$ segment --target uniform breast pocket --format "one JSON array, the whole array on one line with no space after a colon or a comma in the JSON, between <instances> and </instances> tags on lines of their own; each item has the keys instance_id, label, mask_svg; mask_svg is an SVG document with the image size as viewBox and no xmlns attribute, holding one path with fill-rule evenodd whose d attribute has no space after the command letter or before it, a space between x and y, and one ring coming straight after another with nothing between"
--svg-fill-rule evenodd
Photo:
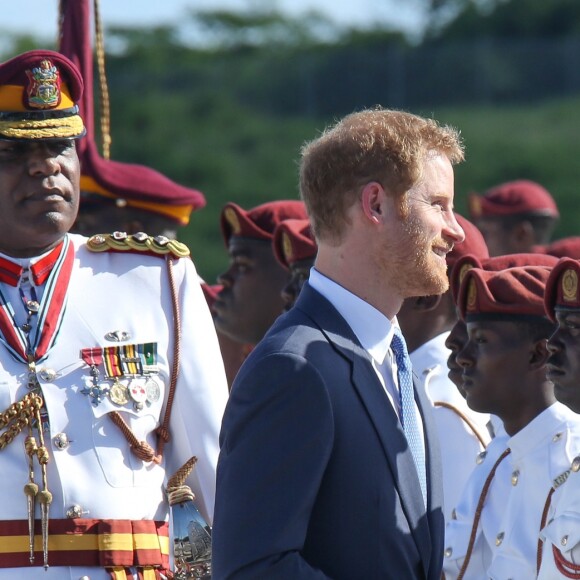
<instances>
[{"instance_id":1,"label":"uniform breast pocket","mask_svg":"<svg viewBox=\"0 0 580 580\"><path fill-rule=\"evenodd\" d=\"M157 377L129 379L119 379L104 389L104 394L98 404L91 404L93 411L93 442L98 462L106 480L113 487L121 487L160 486L163 480L163 470L158 465L135 453L131 448L144 445L157 452L158 447L157 428L162 422L161 414L165 391L162 381Z\"/></svg>"}]
</instances>

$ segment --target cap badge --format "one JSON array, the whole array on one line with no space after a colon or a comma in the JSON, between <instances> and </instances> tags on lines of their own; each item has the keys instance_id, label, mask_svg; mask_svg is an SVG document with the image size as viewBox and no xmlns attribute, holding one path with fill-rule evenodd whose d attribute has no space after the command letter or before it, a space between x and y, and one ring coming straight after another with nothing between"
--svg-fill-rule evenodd
<instances>
[{"instance_id":1,"label":"cap badge","mask_svg":"<svg viewBox=\"0 0 580 580\"><path fill-rule=\"evenodd\" d=\"M226 208L224 216L226 220L230 225L232 229L232 233L235 235L239 235L241 231L241 228L238 217L234 209L230 207Z\"/></svg>"},{"instance_id":2,"label":"cap badge","mask_svg":"<svg viewBox=\"0 0 580 580\"><path fill-rule=\"evenodd\" d=\"M468 271L472 269L474 267L470 264L465 264L463 265L462 265L460 270L459 273L459 282L463 281L464 278Z\"/></svg>"},{"instance_id":3,"label":"cap badge","mask_svg":"<svg viewBox=\"0 0 580 580\"><path fill-rule=\"evenodd\" d=\"M472 278L469 282L467 297L467 310L471 310L471 311L475 310L477 294L477 291L475 282Z\"/></svg>"},{"instance_id":4,"label":"cap badge","mask_svg":"<svg viewBox=\"0 0 580 580\"><path fill-rule=\"evenodd\" d=\"M282 245L283 253L285 258L288 262L292 261L292 257L293 251L292 244L289 236L284 231L282 238Z\"/></svg>"},{"instance_id":5,"label":"cap badge","mask_svg":"<svg viewBox=\"0 0 580 580\"><path fill-rule=\"evenodd\" d=\"M61 84L60 75L56 65L55 67L49 59L43 59L38 66L26 71L29 83L26 90L27 104L28 108L44 109L55 108L59 104L61 96L60 88Z\"/></svg>"},{"instance_id":6,"label":"cap badge","mask_svg":"<svg viewBox=\"0 0 580 580\"><path fill-rule=\"evenodd\" d=\"M562 296L564 301L569 302L576 302L578 298L578 276L575 270L571 269L567 269L564 273L561 280L562 292Z\"/></svg>"}]
</instances>

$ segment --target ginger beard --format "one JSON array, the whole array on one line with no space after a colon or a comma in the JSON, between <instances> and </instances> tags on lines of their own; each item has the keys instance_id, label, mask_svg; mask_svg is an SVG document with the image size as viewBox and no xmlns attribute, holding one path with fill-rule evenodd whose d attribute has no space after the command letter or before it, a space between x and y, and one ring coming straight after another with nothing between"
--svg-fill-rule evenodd
<instances>
[{"instance_id":1,"label":"ginger beard","mask_svg":"<svg viewBox=\"0 0 580 580\"><path fill-rule=\"evenodd\" d=\"M383 241L383 251L379 253L379 268L387 278L391 287L404 298L442 294L449 289L446 260L436 253L435 249L449 251L453 248L451 243L445 241L440 235L430 239L425 230L424 222L417 215L407 215L401 222L401 233L395 240L393 235Z\"/></svg>"}]
</instances>

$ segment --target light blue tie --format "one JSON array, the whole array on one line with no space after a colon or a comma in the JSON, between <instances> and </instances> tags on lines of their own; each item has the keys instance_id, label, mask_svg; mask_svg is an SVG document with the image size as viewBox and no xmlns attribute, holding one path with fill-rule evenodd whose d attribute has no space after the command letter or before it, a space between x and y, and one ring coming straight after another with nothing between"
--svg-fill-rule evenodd
<instances>
[{"instance_id":1,"label":"light blue tie","mask_svg":"<svg viewBox=\"0 0 580 580\"><path fill-rule=\"evenodd\" d=\"M427 505L427 491L425 457L425 453L420 434L415 408L414 393L411 364L405 341L399 328L394 327L394 333L391 344L392 350L395 356L398 372L399 392L401 411L401 421L416 467L425 505Z\"/></svg>"}]
</instances>

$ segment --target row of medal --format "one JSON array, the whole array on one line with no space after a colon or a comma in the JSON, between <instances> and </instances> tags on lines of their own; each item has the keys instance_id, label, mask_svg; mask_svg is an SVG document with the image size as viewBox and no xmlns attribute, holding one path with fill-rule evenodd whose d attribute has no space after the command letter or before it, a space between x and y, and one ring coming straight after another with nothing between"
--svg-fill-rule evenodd
<instances>
[{"instance_id":1,"label":"row of medal","mask_svg":"<svg viewBox=\"0 0 580 580\"><path fill-rule=\"evenodd\" d=\"M81 359L90 366L90 376L87 380L87 386L79 392L90 397L92 405L97 406L107 397L116 406L126 406L131 400L136 411L143 410L145 404L152 404L159 400L161 393L161 387L154 375L158 374L157 355L156 343L144 343L127 345L87 348L81 350ZM99 366L104 365L107 382L103 382L100 378L101 373ZM121 377L127 380L121 382Z\"/></svg>"}]
</instances>

